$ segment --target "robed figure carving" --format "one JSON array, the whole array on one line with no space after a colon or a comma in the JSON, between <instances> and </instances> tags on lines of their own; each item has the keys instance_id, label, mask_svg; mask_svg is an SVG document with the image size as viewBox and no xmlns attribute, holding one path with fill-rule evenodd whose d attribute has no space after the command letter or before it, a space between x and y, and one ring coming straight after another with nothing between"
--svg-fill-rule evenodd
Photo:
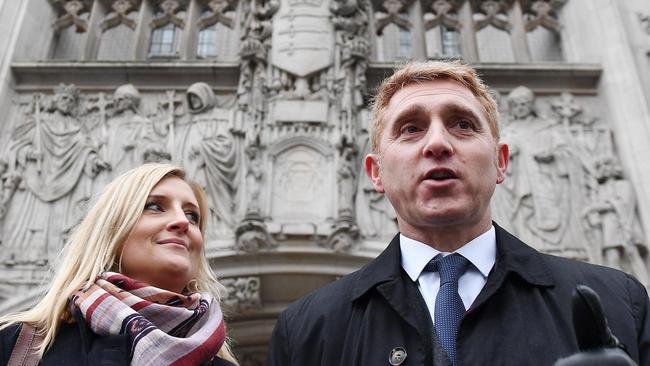
<instances>
[{"instance_id":1,"label":"robed figure carving","mask_svg":"<svg viewBox=\"0 0 650 366\"><path fill-rule=\"evenodd\" d=\"M76 224L83 211L84 205L92 193L91 180L102 170L109 167L98 155L96 145L77 116L79 93L74 85L60 85L56 90L51 105L45 106L38 96L35 97L33 111L23 123L18 123L12 134L8 149L9 165L15 175L22 177L22 184L9 204L8 211L2 223L2 247L0 261L6 265L23 264L34 264L45 265L59 250L67 232Z\"/></svg>"},{"instance_id":2,"label":"robed figure carving","mask_svg":"<svg viewBox=\"0 0 650 366\"><path fill-rule=\"evenodd\" d=\"M176 154L192 178L204 186L210 200L212 222L208 226L213 232L208 234L223 236L230 233L236 224L235 209L237 190L241 180L239 169L242 159L238 141L232 132L232 121L230 110L215 107L216 101L215 95L210 86L203 82L198 82L189 87L186 94L186 101L189 113L188 120L178 122L176 135L177 141Z\"/></svg>"}]
</instances>

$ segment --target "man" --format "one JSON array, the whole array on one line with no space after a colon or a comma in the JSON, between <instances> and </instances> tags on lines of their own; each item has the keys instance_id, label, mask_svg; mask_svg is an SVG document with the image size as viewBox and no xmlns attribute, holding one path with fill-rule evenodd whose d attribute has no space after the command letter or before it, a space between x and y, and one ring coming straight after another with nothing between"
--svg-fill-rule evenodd
<instances>
[{"instance_id":1,"label":"man","mask_svg":"<svg viewBox=\"0 0 650 366\"><path fill-rule=\"evenodd\" d=\"M650 318L647 293L637 280L619 271L542 254L537 252L491 221L490 202L496 184L503 182L508 164L508 146L499 142L496 102L472 68L458 63L429 62L408 64L383 82L375 99L371 132L373 152L365 158L366 171L375 189L385 194L395 208L400 232L383 253L365 267L303 298L280 315L269 347L268 366L399 365L548 365L578 350L571 316L571 294L577 284L590 285L600 296L612 331L626 347L632 358L644 364L650 362Z\"/></svg>"}]
</instances>

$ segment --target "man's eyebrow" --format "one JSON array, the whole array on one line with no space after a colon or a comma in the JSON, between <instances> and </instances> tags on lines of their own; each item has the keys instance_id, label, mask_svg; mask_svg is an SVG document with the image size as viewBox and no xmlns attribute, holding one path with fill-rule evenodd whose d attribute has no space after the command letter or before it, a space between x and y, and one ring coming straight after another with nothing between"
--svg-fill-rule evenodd
<instances>
[{"instance_id":1,"label":"man's eyebrow","mask_svg":"<svg viewBox=\"0 0 650 366\"><path fill-rule=\"evenodd\" d=\"M481 115L479 114L473 109L461 104L453 103L447 106L447 110L444 112L447 114L459 114L468 115L472 116L476 118L480 118Z\"/></svg>"},{"instance_id":2,"label":"man's eyebrow","mask_svg":"<svg viewBox=\"0 0 650 366\"><path fill-rule=\"evenodd\" d=\"M409 106L405 109L401 111L393 118L391 122L404 120L407 119L412 118L420 114L422 114L426 113L426 108L418 104L414 104Z\"/></svg>"}]
</instances>

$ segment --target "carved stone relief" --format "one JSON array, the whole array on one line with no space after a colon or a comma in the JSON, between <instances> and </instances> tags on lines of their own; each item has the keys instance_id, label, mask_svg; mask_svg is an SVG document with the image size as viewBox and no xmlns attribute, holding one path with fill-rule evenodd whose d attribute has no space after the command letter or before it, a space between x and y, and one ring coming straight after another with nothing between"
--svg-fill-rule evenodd
<instances>
[{"instance_id":1,"label":"carved stone relief","mask_svg":"<svg viewBox=\"0 0 650 366\"><path fill-rule=\"evenodd\" d=\"M6 148L3 177L3 198L5 215L2 221L2 250L0 254L0 263L6 266L23 265L45 266L58 252L66 236L82 215L87 201L92 195L92 181L101 171L111 167L99 156L99 144L91 135L89 126L85 125L82 118L87 112L80 111L80 95L75 85L61 85L56 88L53 96L34 95L31 110L24 114L20 121L15 121L10 141Z\"/></svg>"},{"instance_id":2,"label":"carved stone relief","mask_svg":"<svg viewBox=\"0 0 650 366\"><path fill-rule=\"evenodd\" d=\"M626 269L644 279L648 277L643 259L646 255L645 240L640 228L634 195L631 185L624 177L612 143L611 131L604 122L590 116L571 94L565 93L551 99L547 104L549 115L538 114L533 91L523 86L514 89L507 96L508 118L502 129L502 141L508 144L510 149L510 163L505 181L497 187L493 201L493 213L496 221L513 232L521 239L543 251Z\"/></svg>"},{"instance_id":3,"label":"carved stone relief","mask_svg":"<svg viewBox=\"0 0 650 366\"><path fill-rule=\"evenodd\" d=\"M505 13L508 6L504 0L488 0L486 1L481 1L480 4L476 10L478 14L482 15L479 19L474 22L475 31L478 31L490 25L498 29L505 31L510 31L511 25L506 14Z\"/></svg>"},{"instance_id":4,"label":"carved stone relief","mask_svg":"<svg viewBox=\"0 0 650 366\"><path fill-rule=\"evenodd\" d=\"M135 31L137 25L136 21L129 17L129 14L137 10L133 1L134 0L116 0L111 6L112 10L104 19L100 24L100 29L104 32L108 30L116 27L121 24L125 25Z\"/></svg>"},{"instance_id":5,"label":"carved stone relief","mask_svg":"<svg viewBox=\"0 0 650 366\"><path fill-rule=\"evenodd\" d=\"M230 316L235 316L247 312L259 309L261 307L260 288L261 281L259 277L239 277L235 278L230 278L222 279L221 282L226 288L229 294L223 298L223 305Z\"/></svg>"},{"instance_id":6,"label":"carved stone relief","mask_svg":"<svg viewBox=\"0 0 650 366\"><path fill-rule=\"evenodd\" d=\"M55 21L53 25L55 32L59 32L69 27L74 25L76 33L83 33L88 31L88 25L86 20L82 18L82 14L89 12L91 2L87 0L86 1L72 0L59 0L54 3L61 7L63 14Z\"/></svg>"},{"instance_id":7,"label":"carved stone relief","mask_svg":"<svg viewBox=\"0 0 650 366\"><path fill-rule=\"evenodd\" d=\"M643 30L644 30L646 34L650 35L650 15L643 14L641 13L637 13L638 18Z\"/></svg>"}]
</instances>

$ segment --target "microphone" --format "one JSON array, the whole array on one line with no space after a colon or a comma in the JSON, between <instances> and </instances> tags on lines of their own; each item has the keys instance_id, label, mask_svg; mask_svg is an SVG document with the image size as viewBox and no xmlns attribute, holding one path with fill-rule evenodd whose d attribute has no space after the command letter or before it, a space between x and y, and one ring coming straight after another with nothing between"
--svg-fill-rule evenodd
<instances>
[{"instance_id":1,"label":"microphone","mask_svg":"<svg viewBox=\"0 0 650 366\"><path fill-rule=\"evenodd\" d=\"M572 309L574 330L580 351L570 356L562 358L555 362L554 366L634 366L638 365L626 353L625 348L613 334L608 325L598 294L588 286L582 285L577 285L572 294Z\"/></svg>"}]
</instances>

